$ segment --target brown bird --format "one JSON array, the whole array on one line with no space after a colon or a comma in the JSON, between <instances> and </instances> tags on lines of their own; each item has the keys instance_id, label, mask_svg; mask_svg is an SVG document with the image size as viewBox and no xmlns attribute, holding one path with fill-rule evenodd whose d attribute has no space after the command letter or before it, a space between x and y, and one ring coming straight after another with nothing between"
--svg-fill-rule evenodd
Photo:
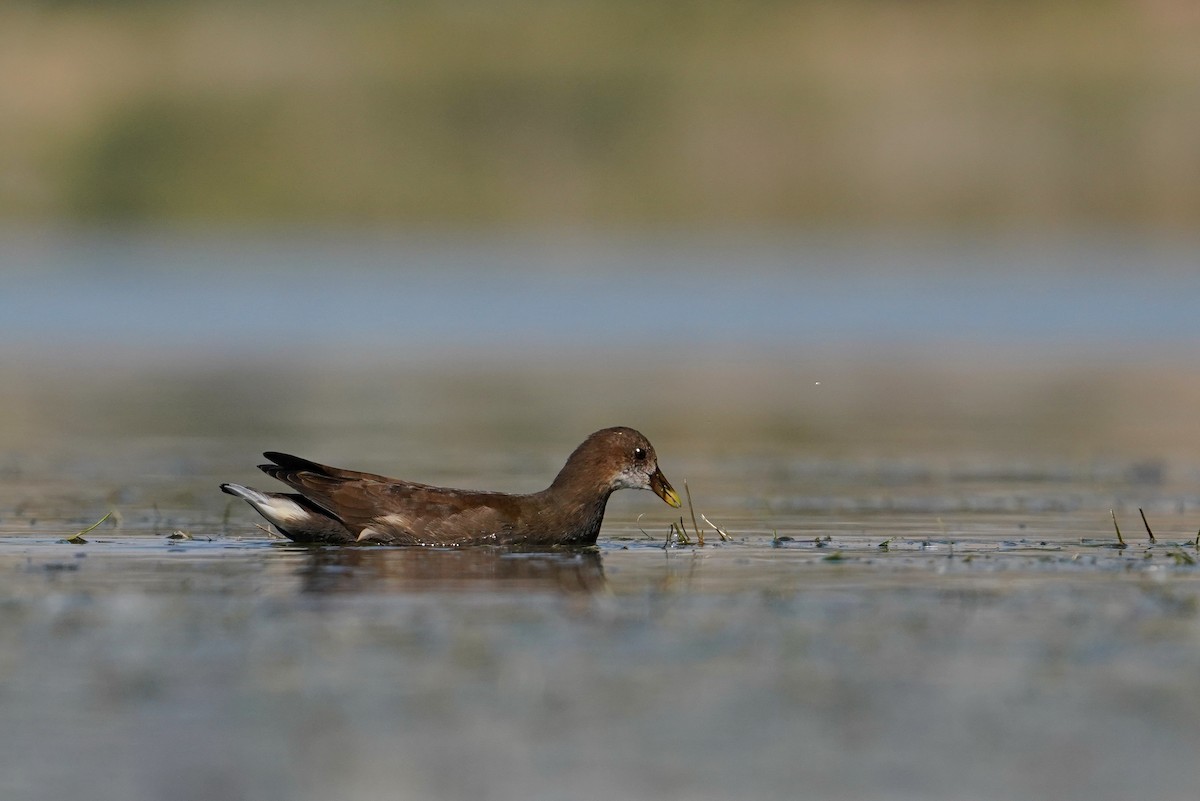
<instances>
[{"instance_id":1,"label":"brown bird","mask_svg":"<svg viewBox=\"0 0 1200 801\"><path fill-rule=\"evenodd\" d=\"M273 451L263 455L273 463L258 467L299 493L268 493L231 482L219 485L224 492L244 499L288 538L302 543L455 546L483 544L535 547L592 545L596 542L609 496L618 488L649 489L677 509L681 499L658 467L655 450L642 433L623 426L596 431L577 448L547 490L530 494L511 494L443 488L332 467Z\"/></svg>"}]
</instances>

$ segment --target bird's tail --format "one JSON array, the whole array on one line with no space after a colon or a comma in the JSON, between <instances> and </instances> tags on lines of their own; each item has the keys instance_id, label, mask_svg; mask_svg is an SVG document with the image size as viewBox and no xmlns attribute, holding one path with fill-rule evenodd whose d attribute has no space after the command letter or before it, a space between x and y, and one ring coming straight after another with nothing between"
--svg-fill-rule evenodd
<instances>
[{"instance_id":1,"label":"bird's tail","mask_svg":"<svg viewBox=\"0 0 1200 801\"><path fill-rule=\"evenodd\" d=\"M256 506L265 505L269 504L270 500L267 494L253 488L238 484L232 483L222 483L219 488L226 493L243 499Z\"/></svg>"}]
</instances>

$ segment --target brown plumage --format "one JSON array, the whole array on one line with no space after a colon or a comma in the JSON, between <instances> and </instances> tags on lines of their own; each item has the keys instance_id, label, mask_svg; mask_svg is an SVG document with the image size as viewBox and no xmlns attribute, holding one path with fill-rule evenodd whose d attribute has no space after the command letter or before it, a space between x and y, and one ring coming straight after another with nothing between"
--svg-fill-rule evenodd
<instances>
[{"instance_id":1,"label":"brown plumage","mask_svg":"<svg viewBox=\"0 0 1200 801\"><path fill-rule=\"evenodd\" d=\"M679 497L658 468L655 450L641 432L618 426L593 433L573 452L551 486L540 492L520 495L443 488L327 466L287 454L268 452L263 455L273 463L259 466L261 470L291 487L296 493L267 493L237 484L221 484L221 490L246 500L286 536L298 542L338 544L382 544L449 546L488 544L538 547L591 545L596 542L608 498L614 490L625 488L650 489L675 508L680 505Z\"/></svg>"}]
</instances>

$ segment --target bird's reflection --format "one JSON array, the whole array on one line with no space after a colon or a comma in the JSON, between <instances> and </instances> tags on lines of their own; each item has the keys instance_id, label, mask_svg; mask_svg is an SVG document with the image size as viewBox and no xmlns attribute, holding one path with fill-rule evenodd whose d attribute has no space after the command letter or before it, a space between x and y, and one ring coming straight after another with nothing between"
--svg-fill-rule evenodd
<instances>
[{"instance_id":1,"label":"bird's reflection","mask_svg":"<svg viewBox=\"0 0 1200 801\"><path fill-rule=\"evenodd\" d=\"M309 549L298 573L304 591L318 593L361 592L418 592L461 591L593 593L603 588L605 581L600 553L594 551L533 553L482 547L459 549L399 548L352 548L320 547Z\"/></svg>"}]
</instances>

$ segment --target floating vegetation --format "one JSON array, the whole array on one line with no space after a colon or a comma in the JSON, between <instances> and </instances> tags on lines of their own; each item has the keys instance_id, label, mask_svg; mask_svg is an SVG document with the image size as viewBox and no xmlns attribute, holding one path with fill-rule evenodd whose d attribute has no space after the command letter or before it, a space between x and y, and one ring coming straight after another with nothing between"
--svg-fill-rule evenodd
<instances>
[{"instance_id":1,"label":"floating vegetation","mask_svg":"<svg viewBox=\"0 0 1200 801\"><path fill-rule=\"evenodd\" d=\"M1031 542L1023 539L1019 541L1003 540L996 549L1001 552L1010 551L1061 551L1063 546L1044 541ZM1111 542L1086 539L1081 540L1081 544L1088 545L1102 545L1106 547L1111 546Z\"/></svg>"},{"instance_id":2,"label":"floating vegetation","mask_svg":"<svg viewBox=\"0 0 1200 801\"><path fill-rule=\"evenodd\" d=\"M681 516L677 524L673 520L670 524L670 528L664 548L671 544L673 539L676 544L683 545L693 544L685 528L683 519Z\"/></svg>"},{"instance_id":3,"label":"floating vegetation","mask_svg":"<svg viewBox=\"0 0 1200 801\"><path fill-rule=\"evenodd\" d=\"M111 517L114 512L110 511L97 521L86 528L68 537L64 538L63 542L69 544L85 544L89 541L83 537L97 528Z\"/></svg>"},{"instance_id":4,"label":"floating vegetation","mask_svg":"<svg viewBox=\"0 0 1200 801\"><path fill-rule=\"evenodd\" d=\"M1120 550L1128 548L1127 544L1119 542L1113 542L1108 539L1101 539L1084 537L1079 540L1081 547Z\"/></svg>"},{"instance_id":5,"label":"floating vegetation","mask_svg":"<svg viewBox=\"0 0 1200 801\"><path fill-rule=\"evenodd\" d=\"M1197 564L1196 558L1180 549L1177 549L1166 554L1174 560L1175 566L1193 566Z\"/></svg>"},{"instance_id":6,"label":"floating vegetation","mask_svg":"<svg viewBox=\"0 0 1200 801\"><path fill-rule=\"evenodd\" d=\"M732 541L733 538L727 532L707 518L702 512L700 517L706 524L714 529L720 537L721 541L725 542ZM1200 540L1200 535L1198 535L1198 540Z\"/></svg>"},{"instance_id":7,"label":"floating vegetation","mask_svg":"<svg viewBox=\"0 0 1200 801\"><path fill-rule=\"evenodd\" d=\"M176 541L202 541L209 542L213 541L211 536L194 536L191 533L181 529L177 529L166 535L165 539Z\"/></svg>"},{"instance_id":8,"label":"floating vegetation","mask_svg":"<svg viewBox=\"0 0 1200 801\"><path fill-rule=\"evenodd\" d=\"M1195 551L1200 551L1200 531L1195 538L1175 545L1176 550L1168 554L1179 565L1192 565L1197 563L1195 558L1181 550L1184 547L1191 546ZM1155 545L1159 544L1159 540L1154 533L1149 523L1143 508L1139 507L1138 511L1146 531L1150 544ZM1110 509L1119 544L1108 546L1115 548L1126 548L1116 521L1115 513ZM1089 544L1085 539L1084 544Z\"/></svg>"},{"instance_id":9,"label":"floating vegetation","mask_svg":"<svg viewBox=\"0 0 1200 801\"><path fill-rule=\"evenodd\" d=\"M688 483L684 479L683 484L692 525L695 536L695 540L688 534L684 517L680 516L678 522L672 521L669 525L669 529L663 547L667 548L673 543L679 545L690 545L694 544L701 547L705 546L705 529L699 526L698 519L704 521L718 536L721 542L728 542L734 540L728 531L714 523L702 513L697 515ZM651 536L639 527L643 534L648 538ZM641 516L637 519L640 523ZM776 532L776 541L778 536Z\"/></svg>"},{"instance_id":10,"label":"floating vegetation","mask_svg":"<svg viewBox=\"0 0 1200 801\"><path fill-rule=\"evenodd\" d=\"M641 527L641 521L644 516L644 513L638 515L636 522L639 531L641 532L645 539L653 540L653 537Z\"/></svg>"}]
</instances>

